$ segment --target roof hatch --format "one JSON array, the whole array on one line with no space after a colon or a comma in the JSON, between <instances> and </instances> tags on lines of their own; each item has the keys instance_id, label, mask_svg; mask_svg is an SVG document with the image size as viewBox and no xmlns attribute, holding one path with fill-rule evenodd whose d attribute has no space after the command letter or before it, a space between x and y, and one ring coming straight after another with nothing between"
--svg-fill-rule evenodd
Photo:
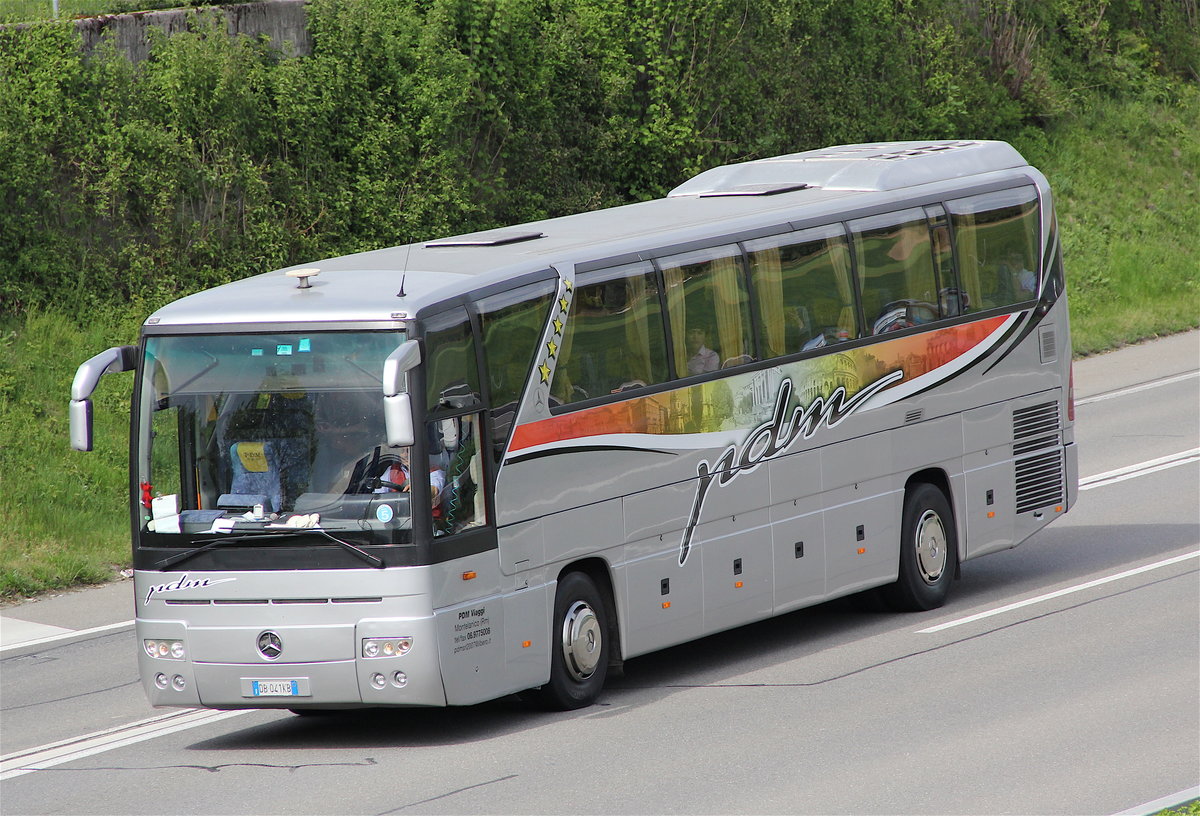
<instances>
[{"instance_id":1,"label":"roof hatch","mask_svg":"<svg viewBox=\"0 0 1200 816\"><path fill-rule=\"evenodd\" d=\"M543 238L546 234L536 231L524 231L508 229L499 229L436 240L425 244L425 248L470 247L484 247L499 246Z\"/></svg>"}]
</instances>

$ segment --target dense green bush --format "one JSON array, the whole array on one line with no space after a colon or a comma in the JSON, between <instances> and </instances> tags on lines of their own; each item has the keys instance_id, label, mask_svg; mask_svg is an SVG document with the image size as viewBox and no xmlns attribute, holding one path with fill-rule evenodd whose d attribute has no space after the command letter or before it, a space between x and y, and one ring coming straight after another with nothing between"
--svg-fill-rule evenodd
<instances>
[{"instance_id":1,"label":"dense green bush","mask_svg":"<svg viewBox=\"0 0 1200 816\"><path fill-rule=\"evenodd\" d=\"M892 138L1015 137L1075 110L1096 91L1169 96L1178 83L1196 81L1198 48L1195 4L1154 0L629 0L314 0L308 10L316 49L310 57L289 58L246 38L228 38L212 16L196 12L190 32L155 41L151 59L134 66L110 48L84 56L69 22L0 28L0 312L12 314L31 307L93 308L117 300L154 304L200 288L294 262L655 196L706 166L836 143Z\"/></svg>"}]
</instances>

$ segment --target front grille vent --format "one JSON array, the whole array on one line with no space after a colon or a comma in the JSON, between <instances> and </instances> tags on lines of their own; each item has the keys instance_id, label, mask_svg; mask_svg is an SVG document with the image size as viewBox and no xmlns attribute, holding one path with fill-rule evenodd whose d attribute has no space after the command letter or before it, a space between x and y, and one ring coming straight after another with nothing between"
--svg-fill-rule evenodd
<instances>
[{"instance_id":1,"label":"front grille vent","mask_svg":"<svg viewBox=\"0 0 1200 816\"><path fill-rule=\"evenodd\" d=\"M920 422L923 417L923 409L919 408L908 411L905 416L905 424L910 424Z\"/></svg>"},{"instance_id":2,"label":"front grille vent","mask_svg":"<svg viewBox=\"0 0 1200 816\"><path fill-rule=\"evenodd\" d=\"M1058 401L1053 401L1016 410L1013 413L1013 455L1018 456L1028 452L1056 445L1061 427Z\"/></svg>"},{"instance_id":3,"label":"front grille vent","mask_svg":"<svg viewBox=\"0 0 1200 816\"><path fill-rule=\"evenodd\" d=\"M335 598L255 599L167 600L166 605L181 606L214 605L220 606L271 605L313 605L336 604L371 604L382 603L382 597L350 597L346 598Z\"/></svg>"},{"instance_id":4,"label":"front grille vent","mask_svg":"<svg viewBox=\"0 0 1200 816\"><path fill-rule=\"evenodd\" d=\"M1016 500L1016 513L1021 513L1063 502L1063 455L1061 450L1057 450L1015 462Z\"/></svg>"}]
</instances>

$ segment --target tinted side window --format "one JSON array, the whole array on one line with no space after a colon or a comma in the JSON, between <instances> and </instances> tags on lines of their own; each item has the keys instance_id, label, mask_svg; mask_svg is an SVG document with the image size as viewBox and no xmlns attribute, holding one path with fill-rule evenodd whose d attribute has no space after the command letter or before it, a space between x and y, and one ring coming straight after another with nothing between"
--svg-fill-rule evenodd
<instances>
[{"instance_id":1,"label":"tinted side window","mask_svg":"<svg viewBox=\"0 0 1200 816\"><path fill-rule=\"evenodd\" d=\"M879 334L929 322L938 318L938 287L932 261L930 231L922 209L911 209L851 222L865 325L863 334Z\"/></svg>"},{"instance_id":2,"label":"tinted side window","mask_svg":"<svg viewBox=\"0 0 1200 816\"><path fill-rule=\"evenodd\" d=\"M967 295L966 311L974 312L1034 299L1037 291L1039 212L1036 188L1030 185L1015 189L979 195L947 202L955 237L961 284Z\"/></svg>"},{"instance_id":3,"label":"tinted side window","mask_svg":"<svg viewBox=\"0 0 1200 816\"><path fill-rule=\"evenodd\" d=\"M656 276L650 263L638 263L584 274L576 282L570 316L565 327L551 391L552 398L561 403L570 403L663 382L667 377L665 334Z\"/></svg>"},{"instance_id":4,"label":"tinted side window","mask_svg":"<svg viewBox=\"0 0 1200 816\"><path fill-rule=\"evenodd\" d=\"M544 331L549 308L556 290L556 281L548 280L483 298L477 304L481 328L485 367L493 410L493 428L497 459L502 452L514 420L519 399Z\"/></svg>"},{"instance_id":5,"label":"tinted side window","mask_svg":"<svg viewBox=\"0 0 1200 816\"><path fill-rule=\"evenodd\" d=\"M759 315L759 343L766 356L780 356L851 339L857 335L849 250L843 229L839 224L751 242L746 245Z\"/></svg>"},{"instance_id":6,"label":"tinted side window","mask_svg":"<svg viewBox=\"0 0 1200 816\"><path fill-rule=\"evenodd\" d=\"M427 358L427 405L430 413L440 409L456 409L481 401L474 339L466 310L459 307L433 316L425 320L425 354Z\"/></svg>"},{"instance_id":7,"label":"tinted side window","mask_svg":"<svg viewBox=\"0 0 1200 816\"><path fill-rule=\"evenodd\" d=\"M676 372L680 377L705 373L752 361L754 352L748 298L740 249L726 246L659 259L666 291Z\"/></svg>"}]
</instances>

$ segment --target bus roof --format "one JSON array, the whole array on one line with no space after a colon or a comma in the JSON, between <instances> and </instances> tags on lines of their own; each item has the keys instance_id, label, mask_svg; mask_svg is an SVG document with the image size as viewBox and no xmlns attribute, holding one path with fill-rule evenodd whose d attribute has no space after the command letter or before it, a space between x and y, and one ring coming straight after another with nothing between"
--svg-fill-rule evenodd
<instances>
[{"instance_id":1,"label":"bus roof","mask_svg":"<svg viewBox=\"0 0 1200 816\"><path fill-rule=\"evenodd\" d=\"M894 191L1028 167L1019 153L1007 143L992 141L928 141L839 146L713 168L676 187L665 198L432 241L370 251L303 264L241 280L185 297L156 311L147 321L147 331L161 332L187 326L197 330L236 330L239 325L381 322L394 324L413 317L421 308L471 290L549 268L612 259L617 263L650 256L658 248L682 248L723 235L744 237L781 232L798 219L883 203L896 196ZM283 273L306 267L318 269L320 273L302 282Z\"/></svg>"}]
</instances>

